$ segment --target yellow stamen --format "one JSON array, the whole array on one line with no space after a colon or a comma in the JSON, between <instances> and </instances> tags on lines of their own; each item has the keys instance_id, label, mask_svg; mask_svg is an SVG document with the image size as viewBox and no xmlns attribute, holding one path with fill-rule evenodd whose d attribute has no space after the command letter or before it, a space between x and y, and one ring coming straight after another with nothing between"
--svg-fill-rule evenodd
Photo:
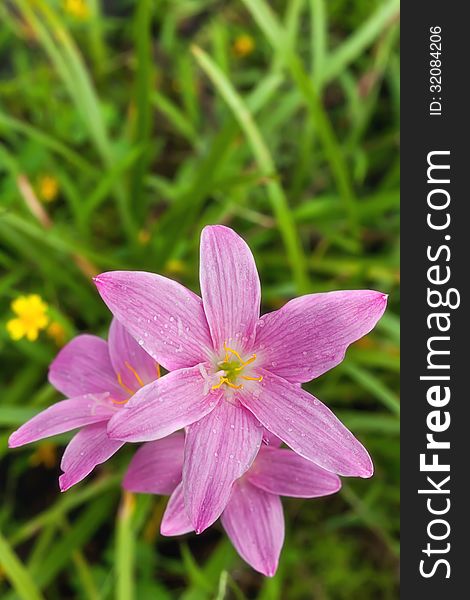
<instances>
[{"instance_id":1,"label":"yellow stamen","mask_svg":"<svg viewBox=\"0 0 470 600\"><path fill-rule=\"evenodd\" d=\"M256 354L253 354L251 358L246 361L243 360L239 353L235 350L231 348L226 346L226 343L224 343L224 348L226 352L224 360L224 362L228 361L229 356L229 352L237 357L241 364L236 370L241 370L246 366L256 360Z\"/></svg>"},{"instance_id":2,"label":"yellow stamen","mask_svg":"<svg viewBox=\"0 0 470 600\"><path fill-rule=\"evenodd\" d=\"M241 366L235 369L235 370L240 371L246 366L256 360L256 354L253 354L251 358L246 361L242 362Z\"/></svg>"},{"instance_id":3,"label":"yellow stamen","mask_svg":"<svg viewBox=\"0 0 470 600\"><path fill-rule=\"evenodd\" d=\"M236 385L232 383L225 377L220 377L220 379L219 383L214 385L211 389L219 389L224 383L233 389L242 389L244 385Z\"/></svg>"},{"instance_id":4,"label":"yellow stamen","mask_svg":"<svg viewBox=\"0 0 470 600\"><path fill-rule=\"evenodd\" d=\"M161 376L161 371L159 363L155 363L156 366L157 378L160 378Z\"/></svg>"},{"instance_id":5,"label":"yellow stamen","mask_svg":"<svg viewBox=\"0 0 470 600\"><path fill-rule=\"evenodd\" d=\"M255 381L260 382L263 380L263 376L255 377L245 376L241 375L240 377L245 380L251 381Z\"/></svg>"},{"instance_id":6,"label":"yellow stamen","mask_svg":"<svg viewBox=\"0 0 470 600\"><path fill-rule=\"evenodd\" d=\"M119 405L124 404L128 402L128 399L123 400L119 401L114 399L111 399L114 404L118 404Z\"/></svg>"},{"instance_id":7,"label":"yellow stamen","mask_svg":"<svg viewBox=\"0 0 470 600\"><path fill-rule=\"evenodd\" d=\"M127 386L123 383L121 374L119 372L117 375L118 382L121 387L129 393L134 395L134 391Z\"/></svg>"},{"instance_id":8,"label":"yellow stamen","mask_svg":"<svg viewBox=\"0 0 470 600\"><path fill-rule=\"evenodd\" d=\"M224 348L226 352L226 360L228 359L228 355L227 353L231 353L234 354L243 364L243 360L240 355L237 351L231 348L227 347L226 343L224 343Z\"/></svg>"},{"instance_id":9,"label":"yellow stamen","mask_svg":"<svg viewBox=\"0 0 470 600\"><path fill-rule=\"evenodd\" d=\"M134 369L126 360L125 365L134 375L138 382L141 387L145 385L135 369Z\"/></svg>"}]
</instances>

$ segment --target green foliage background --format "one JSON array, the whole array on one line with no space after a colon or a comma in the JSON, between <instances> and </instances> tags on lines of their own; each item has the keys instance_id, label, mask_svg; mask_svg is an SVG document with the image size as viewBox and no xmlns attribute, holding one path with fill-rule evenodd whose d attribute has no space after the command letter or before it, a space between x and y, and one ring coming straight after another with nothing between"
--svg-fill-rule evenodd
<instances>
[{"instance_id":1,"label":"green foliage background","mask_svg":"<svg viewBox=\"0 0 470 600\"><path fill-rule=\"evenodd\" d=\"M397 598L399 436L398 405L398 273L399 97L398 4L397 0L297 0L268 2L264 0L87 0L89 15L84 20L72 16L60 0L15 0L0 4L0 441L1 473L0 597L7 599L157 599L374 600ZM297 294L346 288L375 288L391 294L388 312L373 333L350 349L343 364L307 386L339 415L371 451L377 470L372 480L345 480L342 493L324 500L285 500L287 535L278 574L272 579L262 578L241 561L217 526L199 537L189 535L180 540L161 538L157 529L166 499L147 496L123 499L119 480L133 450L127 447L86 481L62 496L57 488L58 458L68 435L54 440L57 459L53 466L33 465L40 444L8 452L7 435L23 421L59 397L46 381L47 367L58 348L44 333L37 342L11 341L6 331L11 299L25 293L40 293L69 338L82 330L104 335L111 319L89 279L93 272L114 269L140 269L165 273L197 291L198 241L201 228L208 223L226 223L243 235L253 249L262 277L264 311L275 309ZM58 179L59 197L47 205L37 201L37 180L46 173ZM244 33L252 37L254 51L243 57L234 52L235 39Z\"/></svg>"}]
</instances>

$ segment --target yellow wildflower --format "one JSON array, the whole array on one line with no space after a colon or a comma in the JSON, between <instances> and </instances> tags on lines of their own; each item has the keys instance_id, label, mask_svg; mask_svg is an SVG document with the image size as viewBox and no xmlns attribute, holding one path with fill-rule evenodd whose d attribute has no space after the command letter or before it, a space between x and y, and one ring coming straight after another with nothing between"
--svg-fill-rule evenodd
<instances>
[{"instance_id":1,"label":"yellow wildflower","mask_svg":"<svg viewBox=\"0 0 470 600\"><path fill-rule=\"evenodd\" d=\"M30 460L30 465L35 466L43 465L47 468L52 468L56 465L57 461L56 445L50 442L44 442L39 445L35 452L31 455Z\"/></svg>"},{"instance_id":2,"label":"yellow wildflower","mask_svg":"<svg viewBox=\"0 0 470 600\"><path fill-rule=\"evenodd\" d=\"M166 262L165 269L166 273L175 275L182 274L186 271L186 269L185 265L182 260L176 259L171 259Z\"/></svg>"},{"instance_id":3,"label":"yellow wildflower","mask_svg":"<svg viewBox=\"0 0 470 600\"><path fill-rule=\"evenodd\" d=\"M138 232L138 241L140 245L145 246L149 243L151 237L149 231L145 229L143 229Z\"/></svg>"},{"instance_id":4,"label":"yellow wildflower","mask_svg":"<svg viewBox=\"0 0 470 600\"><path fill-rule=\"evenodd\" d=\"M246 34L240 34L235 40L233 46L233 51L237 56L242 58L251 54L255 47L255 41L250 35Z\"/></svg>"},{"instance_id":5,"label":"yellow wildflower","mask_svg":"<svg viewBox=\"0 0 470 600\"><path fill-rule=\"evenodd\" d=\"M54 340L57 345L60 346L64 345L66 339L66 335L65 331L63 327L59 322L52 321L47 329L47 335Z\"/></svg>"},{"instance_id":6,"label":"yellow wildflower","mask_svg":"<svg viewBox=\"0 0 470 600\"><path fill-rule=\"evenodd\" d=\"M88 5L85 0L64 0L64 8L67 13L73 17L80 20L85 20L89 18L90 14L90 10Z\"/></svg>"},{"instance_id":7,"label":"yellow wildflower","mask_svg":"<svg viewBox=\"0 0 470 600\"><path fill-rule=\"evenodd\" d=\"M41 200L48 203L53 201L57 198L59 190L58 182L56 178L51 175L44 175L39 178L37 186L38 190L38 194Z\"/></svg>"},{"instance_id":8,"label":"yellow wildflower","mask_svg":"<svg viewBox=\"0 0 470 600\"><path fill-rule=\"evenodd\" d=\"M21 296L14 300L11 305L12 310L17 316L7 322L6 327L11 338L16 341L24 337L31 341L36 341L39 331L47 326L49 319L47 315L47 304L43 302L40 296L36 294L32 294L27 296Z\"/></svg>"}]
</instances>

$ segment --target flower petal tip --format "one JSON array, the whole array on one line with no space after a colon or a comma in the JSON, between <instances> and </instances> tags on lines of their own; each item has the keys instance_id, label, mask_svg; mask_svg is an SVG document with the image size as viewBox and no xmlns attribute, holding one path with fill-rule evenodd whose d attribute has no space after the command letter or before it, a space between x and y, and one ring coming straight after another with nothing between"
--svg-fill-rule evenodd
<instances>
[{"instance_id":1,"label":"flower petal tip","mask_svg":"<svg viewBox=\"0 0 470 600\"><path fill-rule=\"evenodd\" d=\"M275 564L269 564L262 567L264 568L260 568L260 572L265 576L270 578L274 576L276 574L278 566L278 565L277 561Z\"/></svg>"},{"instance_id":2,"label":"flower petal tip","mask_svg":"<svg viewBox=\"0 0 470 600\"><path fill-rule=\"evenodd\" d=\"M11 448L15 448L20 446L24 444L25 442L21 440L22 439L18 436L16 431L10 435L10 436L8 440L8 447Z\"/></svg>"},{"instance_id":3,"label":"flower petal tip","mask_svg":"<svg viewBox=\"0 0 470 600\"><path fill-rule=\"evenodd\" d=\"M162 524L160 528L160 534L163 536L167 537L171 537L173 534L171 528L166 527Z\"/></svg>"},{"instance_id":4,"label":"flower petal tip","mask_svg":"<svg viewBox=\"0 0 470 600\"><path fill-rule=\"evenodd\" d=\"M99 274L101 275L94 276L92 279L97 288L98 288L105 283L103 276L105 274Z\"/></svg>"},{"instance_id":5,"label":"flower petal tip","mask_svg":"<svg viewBox=\"0 0 470 600\"><path fill-rule=\"evenodd\" d=\"M62 493L66 492L71 487L74 485L74 481L69 480L66 473L63 473L59 478L59 488Z\"/></svg>"},{"instance_id":6,"label":"flower petal tip","mask_svg":"<svg viewBox=\"0 0 470 600\"><path fill-rule=\"evenodd\" d=\"M369 457L369 461L368 464L364 465L363 469L358 473L358 476L365 479L371 478L374 474L374 466L371 459Z\"/></svg>"}]
</instances>

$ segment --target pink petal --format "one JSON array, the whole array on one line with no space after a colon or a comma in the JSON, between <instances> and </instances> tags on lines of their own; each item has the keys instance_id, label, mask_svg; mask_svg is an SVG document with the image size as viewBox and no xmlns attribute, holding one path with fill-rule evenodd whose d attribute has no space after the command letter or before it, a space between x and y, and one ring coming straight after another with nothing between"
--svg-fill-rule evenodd
<instances>
[{"instance_id":1,"label":"pink petal","mask_svg":"<svg viewBox=\"0 0 470 600\"><path fill-rule=\"evenodd\" d=\"M96 466L104 462L117 452L124 442L109 439L107 435L106 423L97 423L83 428L74 436L66 448L61 461L61 468L64 473L59 477L59 485L62 492L84 479Z\"/></svg>"},{"instance_id":2,"label":"pink petal","mask_svg":"<svg viewBox=\"0 0 470 600\"><path fill-rule=\"evenodd\" d=\"M177 432L163 439L146 443L138 449L130 463L123 482L123 487L131 492L170 495L181 481L184 450L184 433Z\"/></svg>"},{"instance_id":3,"label":"pink petal","mask_svg":"<svg viewBox=\"0 0 470 600\"><path fill-rule=\"evenodd\" d=\"M280 497L264 492L244 480L234 484L231 498L221 517L223 526L237 551L244 560L260 573L270 577L274 575L277 569L280 554L284 539L284 518Z\"/></svg>"},{"instance_id":4,"label":"pink petal","mask_svg":"<svg viewBox=\"0 0 470 600\"><path fill-rule=\"evenodd\" d=\"M238 398L256 416L266 429L270 430L301 456L332 472L346 476L370 477L374 471L370 457L364 447L327 407L309 393L279 377L262 369L258 369L259 374L263 375L263 383L238 391Z\"/></svg>"},{"instance_id":5,"label":"pink petal","mask_svg":"<svg viewBox=\"0 0 470 600\"><path fill-rule=\"evenodd\" d=\"M158 375L158 366L154 359L142 348L119 322L117 319L113 319L110 327L108 340L110 360L117 377L120 376L123 385L131 390L135 391L144 385L154 381Z\"/></svg>"},{"instance_id":6,"label":"pink petal","mask_svg":"<svg viewBox=\"0 0 470 600\"><path fill-rule=\"evenodd\" d=\"M263 433L263 444L270 447L272 446L276 447L280 447L282 443L282 440L278 438L278 437L268 430L264 428Z\"/></svg>"},{"instance_id":7,"label":"pink petal","mask_svg":"<svg viewBox=\"0 0 470 600\"><path fill-rule=\"evenodd\" d=\"M201 236L200 259L200 280L204 309L210 329L215 350L221 350L225 343L229 346L238 346L238 350L250 350L254 337L256 323L259 317L261 295L259 277L252 253L246 243L231 229L221 226L209 226L204 229Z\"/></svg>"},{"instance_id":8,"label":"pink petal","mask_svg":"<svg viewBox=\"0 0 470 600\"><path fill-rule=\"evenodd\" d=\"M338 476L321 468L310 461L304 459L297 454L288 449L269 448L263 447L256 459L254 464L246 475L249 481L258 488L275 495L305 498L311 498L324 496L337 492L341 486L341 482Z\"/></svg>"},{"instance_id":9,"label":"pink petal","mask_svg":"<svg viewBox=\"0 0 470 600\"><path fill-rule=\"evenodd\" d=\"M61 349L57 356L51 364L49 370L49 381L54 387L65 395L71 397L91 393L98 393L109 392L114 399L121 400L127 396L119 385L109 356L108 345L106 341L96 336L86 334L77 336Z\"/></svg>"},{"instance_id":10,"label":"pink petal","mask_svg":"<svg viewBox=\"0 0 470 600\"><path fill-rule=\"evenodd\" d=\"M183 485L181 482L171 496L162 519L160 533L165 536L172 536L181 535L193 531L193 529L185 510L184 499Z\"/></svg>"},{"instance_id":11,"label":"pink petal","mask_svg":"<svg viewBox=\"0 0 470 600\"><path fill-rule=\"evenodd\" d=\"M223 400L209 415L187 428L183 474L183 480L185 491L185 503L187 512L196 533L200 533L208 527L218 518L225 507L230 495L232 485L250 466L260 447L263 429L248 410L227 400Z\"/></svg>"},{"instance_id":12,"label":"pink petal","mask_svg":"<svg viewBox=\"0 0 470 600\"><path fill-rule=\"evenodd\" d=\"M48 437L75 429L90 424L108 420L114 414L116 409L112 406L108 399L109 394L88 394L55 403L35 416L24 424L9 437L9 447L16 447Z\"/></svg>"},{"instance_id":13,"label":"pink petal","mask_svg":"<svg viewBox=\"0 0 470 600\"><path fill-rule=\"evenodd\" d=\"M206 319L200 298L180 284L162 276L145 272L116 271L101 274L94 279L101 297L116 317L145 350L160 364L169 371L192 366L208 359L212 349L212 344Z\"/></svg>"},{"instance_id":14,"label":"pink petal","mask_svg":"<svg viewBox=\"0 0 470 600\"><path fill-rule=\"evenodd\" d=\"M348 346L371 331L384 312L387 304L387 296L380 292L365 290L344 291L307 295L292 300L279 310L265 315L258 322L255 348L259 353L257 364L292 382L307 382L339 364L343 359Z\"/></svg>"},{"instance_id":15,"label":"pink petal","mask_svg":"<svg viewBox=\"0 0 470 600\"><path fill-rule=\"evenodd\" d=\"M204 378L204 368L202 364L195 367L174 371L140 389L131 399L110 421L108 427L108 434L113 438L133 442L150 441L162 438L202 418L215 408L223 394L221 390L211 390Z\"/></svg>"}]
</instances>

